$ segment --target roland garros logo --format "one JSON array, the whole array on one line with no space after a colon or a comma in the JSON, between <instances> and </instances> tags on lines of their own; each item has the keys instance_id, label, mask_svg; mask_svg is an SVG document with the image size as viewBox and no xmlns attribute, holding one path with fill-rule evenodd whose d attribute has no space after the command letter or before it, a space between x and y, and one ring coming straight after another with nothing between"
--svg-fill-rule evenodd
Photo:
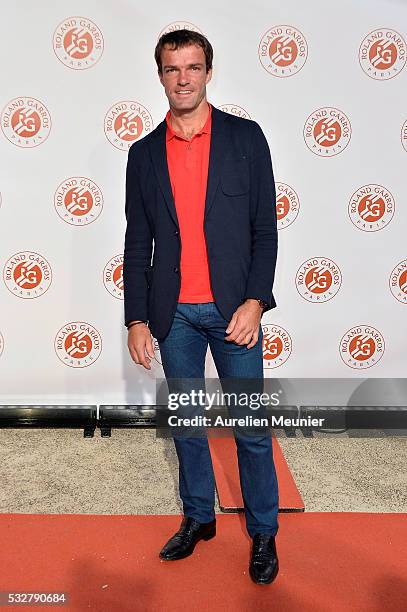
<instances>
[{"instance_id":1,"label":"roland garros logo","mask_svg":"<svg viewBox=\"0 0 407 612\"><path fill-rule=\"evenodd\" d=\"M88 225L97 219L101 213L103 208L103 198L101 190L95 182L88 178L84 177L70 177L61 182L54 194L54 204L56 212L62 220L71 225L80 226Z\"/></svg>"},{"instance_id":2,"label":"roland garros logo","mask_svg":"<svg viewBox=\"0 0 407 612\"><path fill-rule=\"evenodd\" d=\"M406 43L401 35L393 29L384 29L377 29L369 33L361 43L359 51L359 62L364 72L370 77L377 80L387 80L397 75L405 67L407 51Z\"/></svg>"},{"instance_id":3,"label":"roland garros logo","mask_svg":"<svg viewBox=\"0 0 407 612\"><path fill-rule=\"evenodd\" d=\"M40 254L30 251L22 251L15 254L6 261L3 271L3 278L6 286L12 294L20 298L29 299L40 297L49 289L52 281L52 272L49 262Z\"/></svg>"},{"instance_id":4,"label":"roland garros logo","mask_svg":"<svg viewBox=\"0 0 407 612\"><path fill-rule=\"evenodd\" d=\"M83 70L94 66L101 57L103 53L104 46L103 37L100 30L90 19L82 17L69 17L59 24L56 29L53 36L53 49L58 59L67 67L77 70Z\"/></svg>"},{"instance_id":5,"label":"roland garros logo","mask_svg":"<svg viewBox=\"0 0 407 612\"><path fill-rule=\"evenodd\" d=\"M281 366L288 360L292 350L292 342L289 333L281 326L274 324L268 324L266 325L262 325L263 337L262 345L263 349L263 356L264 368L271 369Z\"/></svg>"},{"instance_id":6,"label":"roland garros logo","mask_svg":"<svg viewBox=\"0 0 407 612\"><path fill-rule=\"evenodd\" d=\"M307 301L315 303L322 303L326 302L334 297L340 289L342 282L341 271L335 262L325 257L313 257L302 263L297 272L295 282L298 293Z\"/></svg>"},{"instance_id":7,"label":"roland garros logo","mask_svg":"<svg viewBox=\"0 0 407 612\"><path fill-rule=\"evenodd\" d=\"M277 77L289 77L299 72L306 62L308 53L308 48L306 40L302 33L297 29L288 25L279 25L270 29L262 36L259 46L258 53L261 64L266 71L270 74Z\"/></svg>"},{"instance_id":8,"label":"roland garros logo","mask_svg":"<svg viewBox=\"0 0 407 612\"><path fill-rule=\"evenodd\" d=\"M83 368L91 365L97 360L101 353L102 347L102 341L99 331L89 323L81 321L75 321L66 324L59 330L55 338L54 345L55 350L58 357L65 365L75 368Z\"/></svg>"},{"instance_id":9,"label":"roland garros logo","mask_svg":"<svg viewBox=\"0 0 407 612\"><path fill-rule=\"evenodd\" d=\"M115 104L109 109L105 117L104 124L105 135L112 145L121 150L127 151L134 142L144 136L153 129L153 121L151 115L147 109L139 103L135 101L123 101Z\"/></svg>"},{"instance_id":10,"label":"roland garros logo","mask_svg":"<svg viewBox=\"0 0 407 612\"><path fill-rule=\"evenodd\" d=\"M203 34L203 33L198 27L193 24L189 22L181 21L176 21L169 24L159 33L158 38L165 34L182 29L186 29Z\"/></svg>"},{"instance_id":11,"label":"roland garros logo","mask_svg":"<svg viewBox=\"0 0 407 612\"><path fill-rule=\"evenodd\" d=\"M382 229L389 224L393 217L395 209L395 202L391 193L383 186L376 184L369 184L361 187L351 196L348 208L349 216L352 222L358 229L368 232L373 232Z\"/></svg>"},{"instance_id":12,"label":"roland garros logo","mask_svg":"<svg viewBox=\"0 0 407 612\"><path fill-rule=\"evenodd\" d=\"M35 147L41 144L48 138L51 127L51 120L49 111L42 102L34 98L24 96L15 98L9 102L3 109L1 115L1 125L3 133L10 142L15 145L24 148L30 148Z\"/></svg>"},{"instance_id":13,"label":"roland garros logo","mask_svg":"<svg viewBox=\"0 0 407 612\"><path fill-rule=\"evenodd\" d=\"M366 325L360 325L352 328L345 333L340 342L339 352L344 363L348 366L354 369L366 369L376 364L382 358L385 348L384 338L380 332L372 326Z\"/></svg>"},{"instance_id":14,"label":"roland garros logo","mask_svg":"<svg viewBox=\"0 0 407 612\"><path fill-rule=\"evenodd\" d=\"M275 186L276 188L276 202L277 222L277 226L279 230L287 227L293 223L298 216L300 205L299 197L293 188L287 184L279 182L276 182Z\"/></svg>"},{"instance_id":15,"label":"roland garros logo","mask_svg":"<svg viewBox=\"0 0 407 612\"><path fill-rule=\"evenodd\" d=\"M397 300L403 304L407 304L407 258L399 263L397 265L393 270L390 275L389 282L390 290L392 294Z\"/></svg>"},{"instance_id":16,"label":"roland garros logo","mask_svg":"<svg viewBox=\"0 0 407 612\"><path fill-rule=\"evenodd\" d=\"M351 127L350 122L346 115L340 110L333 107L323 107L310 114L305 123L303 134L305 142L309 149L317 155L324 157L328 157L336 155L342 152L348 146L351 136Z\"/></svg>"},{"instance_id":17,"label":"roland garros logo","mask_svg":"<svg viewBox=\"0 0 407 612\"><path fill-rule=\"evenodd\" d=\"M246 119L250 119L250 116L246 110L239 106L234 104L224 104L217 107L222 111L227 113L233 115Z\"/></svg>"},{"instance_id":18,"label":"roland garros logo","mask_svg":"<svg viewBox=\"0 0 407 612\"><path fill-rule=\"evenodd\" d=\"M119 254L111 258L107 263L103 271L103 282L106 289L112 296L118 299L123 299L124 295L123 270L123 254Z\"/></svg>"}]
</instances>

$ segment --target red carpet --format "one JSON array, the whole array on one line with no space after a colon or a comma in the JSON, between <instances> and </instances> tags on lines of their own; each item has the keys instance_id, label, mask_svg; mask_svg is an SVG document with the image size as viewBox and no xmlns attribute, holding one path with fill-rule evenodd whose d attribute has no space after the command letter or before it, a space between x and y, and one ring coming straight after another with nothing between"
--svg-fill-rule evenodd
<instances>
[{"instance_id":1,"label":"red carpet","mask_svg":"<svg viewBox=\"0 0 407 612\"><path fill-rule=\"evenodd\" d=\"M179 524L179 516L22 515L0 515L0 591L67 591L72 601L62 609L76 611L118 612L151 611L237 611L366 612L405 612L407 597L407 570L405 548L407 537L407 514L321 513L279 514L280 527L277 542L280 564L280 574L272 585L262 586L253 584L248 575L249 541L243 530L243 516L234 514L218 515L218 535L210 542L199 542L193 556L176 562L161 562L157 552ZM48 611L53 608L42 606L29 609ZM4 609L21 610L29 607L13 606Z\"/></svg>"},{"instance_id":2,"label":"red carpet","mask_svg":"<svg viewBox=\"0 0 407 612\"><path fill-rule=\"evenodd\" d=\"M243 502L240 487L235 440L232 436L226 437L208 437L215 475L216 487L219 499L219 503L222 510L227 511L243 509ZM293 478L277 439L273 435L273 454L279 487L279 509L286 511L304 511L304 503Z\"/></svg>"}]
</instances>

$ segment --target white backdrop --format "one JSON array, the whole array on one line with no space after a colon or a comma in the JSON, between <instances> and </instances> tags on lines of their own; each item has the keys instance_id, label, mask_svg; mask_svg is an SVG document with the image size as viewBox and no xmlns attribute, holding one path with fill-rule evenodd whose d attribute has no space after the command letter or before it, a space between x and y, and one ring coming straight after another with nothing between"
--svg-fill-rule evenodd
<instances>
[{"instance_id":1,"label":"white backdrop","mask_svg":"<svg viewBox=\"0 0 407 612\"><path fill-rule=\"evenodd\" d=\"M154 403L155 377L163 377L158 349L151 373L131 362L123 320L124 181L128 146L160 123L169 106L158 78L153 53L158 36L172 27L194 27L206 35L214 47L213 77L207 88L207 99L220 109L257 120L267 136L272 156L278 197L279 253L274 293L278 306L263 316L265 377L404 377L406 369L407 296L405 231L407 226L407 134L406 1L357 0L331 4L323 0L271 2L151 2L92 0L32 3L27 0L5 4L2 11L0 45L3 62L1 95L0 236L0 403ZM208 351L207 376L217 376Z\"/></svg>"}]
</instances>

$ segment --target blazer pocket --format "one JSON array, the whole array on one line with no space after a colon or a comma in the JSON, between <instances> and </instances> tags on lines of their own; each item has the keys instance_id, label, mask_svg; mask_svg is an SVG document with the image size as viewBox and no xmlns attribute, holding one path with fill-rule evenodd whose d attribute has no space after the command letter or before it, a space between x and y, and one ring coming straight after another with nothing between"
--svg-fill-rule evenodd
<instances>
[{"instance_id":1,"label":"blazer pocket","mask_svg":"<svg viewBox=\"0 0 407 612\"><path fill-rule=\"evenodd\" d=\"M238 157L236 158L226 158L223 163L221 175L221 187L224 194L232 196L243 195L249 191L250 187L249 169L247 159L244 157Z\"/></svg>"}]
</instances>

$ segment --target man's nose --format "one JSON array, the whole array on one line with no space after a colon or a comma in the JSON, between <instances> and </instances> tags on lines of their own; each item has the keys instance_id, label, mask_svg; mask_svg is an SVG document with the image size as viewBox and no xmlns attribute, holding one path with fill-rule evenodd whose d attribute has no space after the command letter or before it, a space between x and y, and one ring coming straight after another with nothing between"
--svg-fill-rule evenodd
<instances>
[{"instance_id":1,"label":"man's nose","mask_svg":"<svg viewBox=\"0 0 407 612\"><path fill-rule=\"evenodd\" d=\"M178 85L185 85L189 83L187 73L181 70L180 71L178 75Z\"/></svg>"}]
</instances>

